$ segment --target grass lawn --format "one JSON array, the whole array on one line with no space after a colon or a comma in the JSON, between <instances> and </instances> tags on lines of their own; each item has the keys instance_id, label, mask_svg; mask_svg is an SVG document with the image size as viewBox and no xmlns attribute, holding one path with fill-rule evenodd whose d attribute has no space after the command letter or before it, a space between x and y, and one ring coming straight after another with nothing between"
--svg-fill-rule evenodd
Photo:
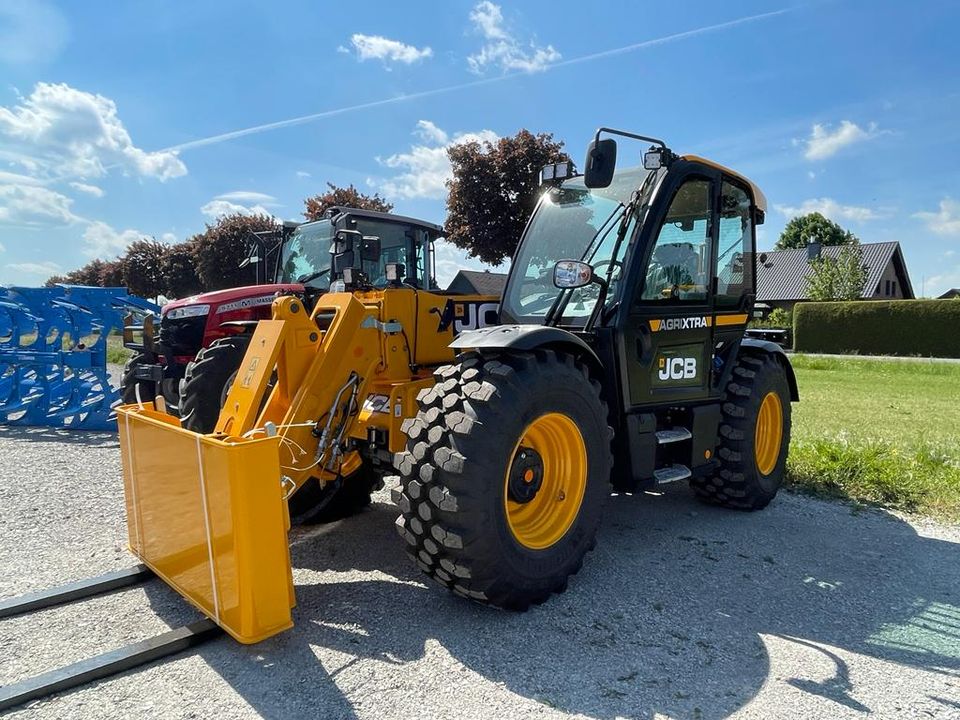
<instances>
[{"instance_id":1,"label":"grass lawn","mask_svg":"<svg viewBox=\"0 0 960 720\"><path fill-rule=\"evenodd\" d=\"M107 363L124 364L133 353L124 347L122 335L118 334L114 334L107 337Z\"/></svg>"},{"instance_id":2,"label":"grass lawn","mask_svg":"<svg viewBox=\"0 0 960 720\"><path fill-rule=\"evenodd\" d=\"M788 482L797 489L951 519L960 519L960 364L909 361L820 358L793 355L801 401L793 406L793 435L788 463Z\"/></svg>"}]
</instances>

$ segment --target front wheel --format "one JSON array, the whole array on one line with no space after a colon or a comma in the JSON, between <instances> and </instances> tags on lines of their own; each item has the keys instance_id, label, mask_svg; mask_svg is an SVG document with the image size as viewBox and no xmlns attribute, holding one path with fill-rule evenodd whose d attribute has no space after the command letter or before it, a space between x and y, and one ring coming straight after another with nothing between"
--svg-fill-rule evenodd
<instances>
[{"instance_id":1,"label":"front wheel","mask_svg":"<svg viewBox=\"0 0 960 720\"><path fill-rule=\"evenodd\" d=\"M213 433L221 410L250 342L250 335L242 334L218 339L198 353L196 359L187 366L180 394L181 426L189 430L204 434Z\"/></svg>"},{"instance_id":2,"label":"front wheel","mask_svg":"<svg viewBox=\"0 0 960 720\"><path fill-rule=\"evenodd\" d=\"M459 594L493 606L522 610L564 590L570 576L578 571L587 552L593 547L604 501L609 492L611 457L607 409L600 397L600 386L573 356L541 350L485 356L473 353L435 372L435 386L418 395L419 413L403 426L408 436L407 449L395 458L402 485L393 497L402 513L396 523L412 557L428 576Z\"/></svg>"}]
</instances>

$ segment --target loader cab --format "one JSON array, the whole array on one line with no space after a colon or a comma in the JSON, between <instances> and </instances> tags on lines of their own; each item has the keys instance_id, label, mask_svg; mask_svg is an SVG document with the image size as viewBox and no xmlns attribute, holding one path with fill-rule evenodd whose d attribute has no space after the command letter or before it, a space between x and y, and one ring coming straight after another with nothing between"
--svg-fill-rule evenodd
<instances>
[{"instance_id":1,"label":"loader cab","mask_svg":"<svg viewBox=\"0 0 960 720\"><path fill-rule=\"evenodd\" d=\"M616 170L599 187L589 173L549 183L526 229L514 261L501 306L501 323L552 325L573 332L594 349L610 376L606 385L619 393L618 404L626 411L684 402L710 401L720 394L726 365L742 337L755 294L754 261L756 224L762 220L765 201L754 185L737 173L695 156L677 157L664 146L661 159L640 167ZM559 288L554 280L555 266L562 259L588 264L591 277L578 287Z\"/></svg>"}]
</instances>

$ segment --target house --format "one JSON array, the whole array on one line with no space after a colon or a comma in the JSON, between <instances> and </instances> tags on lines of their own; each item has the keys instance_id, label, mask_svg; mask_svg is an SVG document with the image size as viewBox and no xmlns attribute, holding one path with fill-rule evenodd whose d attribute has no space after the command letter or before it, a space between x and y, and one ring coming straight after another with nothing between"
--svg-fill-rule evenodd
<instances>
[{"instance_id":1,"label":"house","mask_svg":"<svg viewBox=\"0 0 960 720\"><path fill-rule=\"evenodd\" d=\"M476 294L500 297L506 284L507 274L487 271L474 271L460 270L447 287L447 291L459 294Z\"/></svg>"},{"instance_id":2,"label":"house","mask_svg":"<svg viewBox=\"0 0 960 720\"><path fill-rule=\"evenodd\" d=\"M820 247L817 243L806 248L764 252L757 256L757 301L770 307L791 310L796 303L809 299L807 293L810 262L817 257L837 257L843 246ZM914 293L901 248L898 242L859 244L868 275L862 299L869 300L915 299Z\"/></svg>"},{"instance_id":3,"label":"house","mask_svg":"<svg viewBox=\"0 0 960 720\"><path fill-rule=\"evenodd\" d=\"M960 297L960 288L952 288L937 298L940 299L951 299Z\"/></svg>"}]
</instances>

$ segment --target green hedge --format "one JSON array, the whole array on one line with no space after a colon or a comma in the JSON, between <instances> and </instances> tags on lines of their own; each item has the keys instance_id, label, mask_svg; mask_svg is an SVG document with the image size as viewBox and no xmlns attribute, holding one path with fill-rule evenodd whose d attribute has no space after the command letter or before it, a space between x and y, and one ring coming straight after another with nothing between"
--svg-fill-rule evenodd
<instances>
[{"instance_id":1,"label":"green hedge","mask_svg":"<svg viewBox=\"0 0 960 720\"><path fill-rule=\"evenodd\" d=\"M794 349L801 352L850 353L869 355L931 356L960 358L960 301L952 300L919 300L797 303L794 310Z\"/></svg>"}]
</instances>

